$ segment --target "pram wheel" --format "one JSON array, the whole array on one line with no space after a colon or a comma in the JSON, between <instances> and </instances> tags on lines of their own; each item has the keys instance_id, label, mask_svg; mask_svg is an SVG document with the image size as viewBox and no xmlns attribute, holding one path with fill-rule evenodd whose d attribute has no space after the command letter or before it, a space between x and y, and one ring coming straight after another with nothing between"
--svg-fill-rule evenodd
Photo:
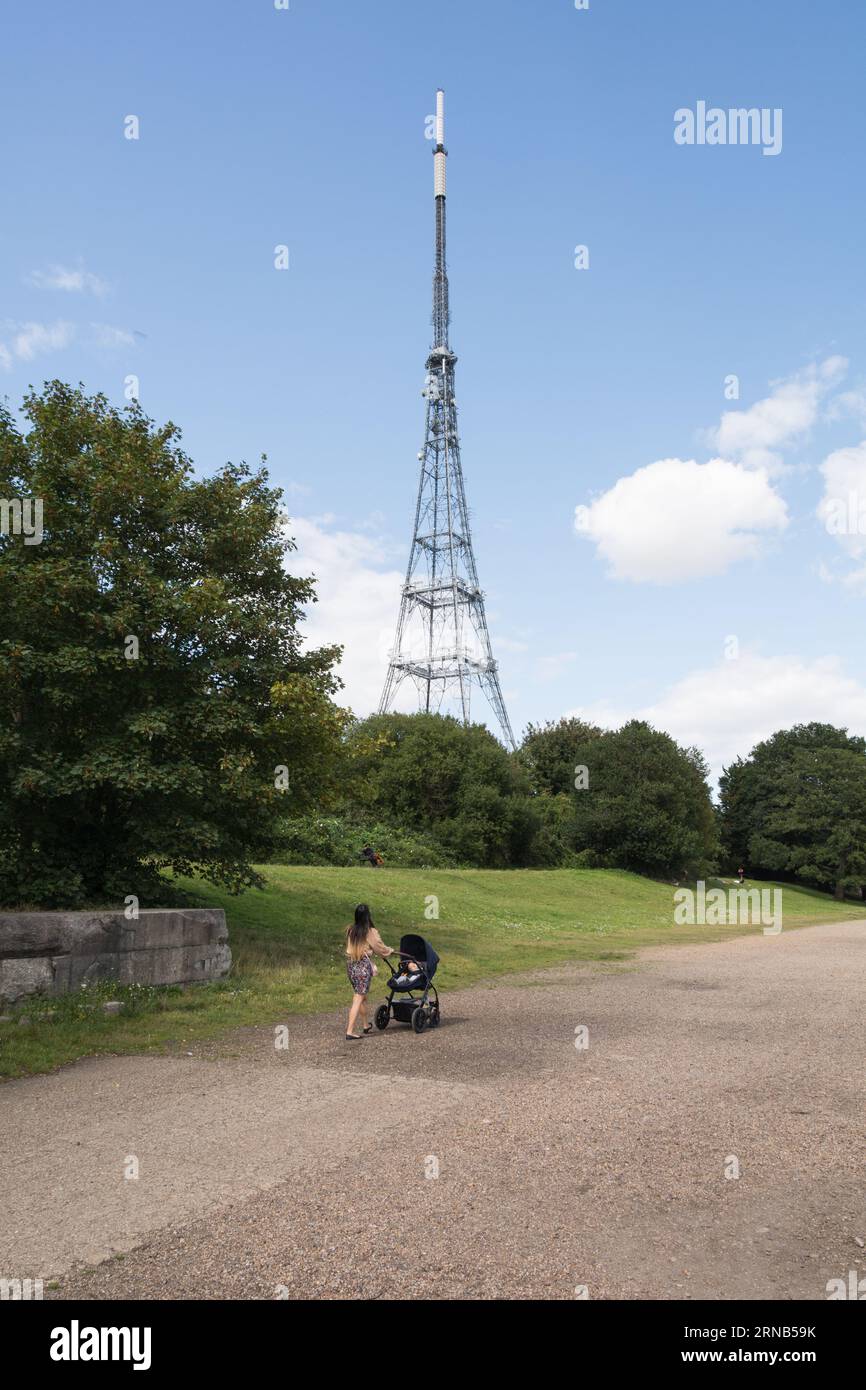
<instances>
[{"instance_id":1,"label":"pram wheel","mask_svg":"<svg viewBox=\"0 0 866 1390\"><path fill-rule=\"evenodd\" d=\"M425 1030L429 1021L427 1007L423 1005L419 1005L413 1012L412 1017L412 1028L415 1033L419 1034Z\"/></svg>"},{"instance_id":2,"label":"pram wheel","mask_svg":"<svg viewBox=\"0 0 866 1390\"><path fill-rule=\"evenodd\" d=\"M377 1008L374 1019L375 1025L378 1030L383 1031L388 1025L390 1014L389 1006L384 1002Z\"/></svg>"}]
</instances>

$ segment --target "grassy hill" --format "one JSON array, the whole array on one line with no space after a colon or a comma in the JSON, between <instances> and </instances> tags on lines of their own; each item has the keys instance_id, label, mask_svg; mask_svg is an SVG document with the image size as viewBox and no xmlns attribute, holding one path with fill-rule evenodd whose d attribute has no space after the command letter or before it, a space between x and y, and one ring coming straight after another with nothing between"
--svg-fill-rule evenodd
<instances>
[{"instance_id":1,"label":"grassy hill","mask_svg":"<svg viewBox=\"0 0 866 1390\"><path fill-rule=\"evenodd\" d=\"M442 960L437 982L445 992L496 975L574 961L624 961L639 947L664 943L711 941L762 929L758 927L674 926L672 887L617 870L428 870L268 866L268 888L235 899L195 881L183 885L198 904L226 907L234 960L232 976L221 984L190 989L122 989L108 984L68 998L21 1004L0 1028L0 1076L47 1069L87 1054L174 1050L236 1026L282 1022L291 1014L348 1006L349 990L344 967L342 935L357 902L366 901L387 944L397 947L401 933L416 930L432 940ZM866 917L865 905L838 904L824 895L783 885L784 929L840 918ZM107 1018L100 1010L105 999L122 999L125 1013ZM374 998L383 995L383 971L373 986ZM433 911L438 899L438 919L424 915Z\"/></svg>"}]
</instances>

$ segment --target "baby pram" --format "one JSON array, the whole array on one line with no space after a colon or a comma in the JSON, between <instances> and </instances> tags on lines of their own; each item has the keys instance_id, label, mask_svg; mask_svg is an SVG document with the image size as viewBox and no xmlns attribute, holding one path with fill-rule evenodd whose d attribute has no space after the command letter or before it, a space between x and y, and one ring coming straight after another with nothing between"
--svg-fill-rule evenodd
<instances>
[{"instance_id":1,"label":"baby pram","mask_svg":"<svg viewBox=\"0 0 866 1390\"><path fill-rule=\"evenodd\" d=\"M388 1000L376 1009L375 1024L380 1031L386 1028L391 1018L410 1024L415 1033L421 1033L428 1027L439 1025L440 1015L438 994L432 980L440 959L428 941L417 935L409 934L401 938L399 951L400 963L396 968L388 958L391 977L387 986L389 990ZM417 968L409 971L405 962L412 962Z\"/></svg>"}]
</instances>

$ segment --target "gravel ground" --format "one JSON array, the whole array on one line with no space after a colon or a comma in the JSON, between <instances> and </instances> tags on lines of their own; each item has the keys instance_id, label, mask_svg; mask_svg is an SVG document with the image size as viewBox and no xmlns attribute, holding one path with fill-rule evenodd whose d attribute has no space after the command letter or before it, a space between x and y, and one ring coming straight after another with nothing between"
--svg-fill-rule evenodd
<instances>
[{"instance_id":1,"label":"gravel ground","mask_svg":"<svg viewBox=\"0 0 866 1390\"><path fill-rule=\"evenodd\" d=\"M590 1298L824 1299L827 1279L866 1273L864 969L866 922L848 922L712 944L645 949L629 965L583 966L513 977L449 994L444 963L441 1029L417 1037L400 1024L355 1044L344 1043L342 1015L288 1019L288 1049L276 1050L273 1029L244 1030L175 1058L102 1058L0 1087L0 1273L61 1281L48 1298L573 1298L582 1287ZM129 1155L140 1161L137 1181L122 1176ZM574 1047L579 1025L588 1028L588 1049Z\"/></svg>"}]
</instances>

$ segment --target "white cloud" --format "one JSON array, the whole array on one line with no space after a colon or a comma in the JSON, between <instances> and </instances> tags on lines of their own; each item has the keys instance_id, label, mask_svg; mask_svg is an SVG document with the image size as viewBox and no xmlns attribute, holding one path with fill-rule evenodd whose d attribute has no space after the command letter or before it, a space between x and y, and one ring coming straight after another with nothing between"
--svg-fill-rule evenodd
<instances>
[{"instance_id":1,"label":"white cloud","mask_svg":"<svg viewBox=\"0 0 866 1390\"><path fill-rule=\"evenodd\" d=\"M861 385L853 389L836 395L828 402L825 413L825 418L829 421L834 422L852 416L858 420L861 427L866 428L866 390Z\"/></svg>"},{"instance_id":2,"label":"white cloud","mask_svg":"<svg viewBox=\"0 0 866 1390\"><path fill-rule=\"evenodd\" d=\"M866 440L857 445L841 448L828 455L819 467L824 479L824 491L817 508L817 515L827 531L836 541L849 559L862 560L866 553ZM862 584L866 578L866 567L861 567L842 576L845 584ZM824 578L833 578L831 572L825 572Z\"/></svg>"},{"instance_id":3,"label":"white cloud","mask_svg":"<svg viewBox=\"0 0 866 1390\"><path fill-rule=\"evenodd\" d=\"M733 562L759 554L761 532L784 529L788 521L785 503L770 484L766 474L719 458L702 464L672 457L651 464L622 479L588 506L576 507L575 530L593 540L614 577L640 582L671 583L723 573Z\"/></svg>"},{"instance_id":4,"label":"white cloud","mask_svg":"<svg viewBox=\"0 0 866 1390\"><path fill-rule=\"evenodd\" d=\"M133 333L128 330L104 323L92 323L90 327L94 330L96 342L99 346L112 348L123 346L132 346L136 343Z\"/></svg>"},{"instance_id":5,"label":"white cloud","mask_svg":"<svg viewBox=\"0 0 866 1390\"><path fill-rule=\"evenodd\" d=\"M725 411L717 429L708 433L709 442L723 457L736 459L749 466L775 471L781 467L782 461L777 449L805 436L817 420L821 401L847 369L847 360L835 355L776 384L771 394L744 410Z\"/></svg>"},{"instance_id":6,"label":"white cloud","mask_svg":"<svg viewBox=\"0 0 866 1390\"><path fill-rule=\"evenodd\" d=\"M804 722L819 721L849 728L853 733L866 734L866 688L845 673L837 657L824 657L809 661L796 657L766 657L747 651L734 660L721 660L718 665L690 673L672 685L658 700L640 709L628 711L600 703L569 712L607 727L618 727L629 718L642 718L675 738L681 745L699 747L708 759L714 780L737 755L747 756L755 744L780 729Z\"/></svg>"},{"instance_id":7,"label":"white cloud","mask_svg":"<svg viewBox=\"0 0 866 1390\"><path fill-rule=\"evenodd\" d=\"M293 574L315 576L318 602L309 607L303 629L311 646L339 643L345 648L338 672L346 687L337 697L339 703L350 706L360 716L376 710L384 684L390 648L393 644L404 573L385 564L382 544L367 533L330 529L333 517L291 518L285 529L296 539L298 548L288 556L288 567ZM414 698L405 707L416 708Z\"/></svg>"},{"instance_id":8,"label":"white cloud","mask_svg":"<svg viewBox=\"0 0 866 1390\"><path fill-rule=\"evenodd\" d=\"M109 285L99 277L81 266L75 269L71 269L58 264L53 264L43 270L34 270L27 277L27 283L36 288L76 293L88 292L102 298L108 291Z\"/></svg>"},{"instance_id":9,"label":"white cloud","mask_svg":"<svg viewBox=\"0 0 866 1390\"><path fill-rule=\"evenodd\" d=\"M819 419L823 403L848 368L846 358L834 355L774 384L770 394L746 409L724 411L718 427L704 432L704 439L719 453L707 463L670 458L657 461L624 478L589 505L575 508L575 530L593 539L615 578L667 583L721 574L734 562L758 555L765 533L783 529L788 523L786 504L770 480L785 467L779 449L804 439ZM830 400L825 418L844 407L854 409L856 392Z\"/></svg>"},{"instance_id":10,"label":"white cloud","mask_svg":"<svg viewBox=\"0 0 866 1390\"><path fill-rule=\"evenodd\" d=\"M4 324L5 339L0 342L0 363L7 370L11 369L16 360L29 361L44 353L67 347L74 337L75 329L71 323L59 320L49 324L35 322L19 323L8 321Z\"/></svg>"},{"instance_id":11,"label":"white cloud","mask_svg":"<svg viewBox=\"0 0 866 1390\"><path fill-rule=\"evenodd\" d=\"M38 356L68 347L79 334L75 325L65 320L57 320L51 323L44 323L33 321L18 323L7 320L0 328L0 367L9 371L17 361L31 361ZM90 341L96 346L110 348L127 347L135 344L135 335L128 330L104 323L93 323Z\"/></svg>"}]
</instances>

